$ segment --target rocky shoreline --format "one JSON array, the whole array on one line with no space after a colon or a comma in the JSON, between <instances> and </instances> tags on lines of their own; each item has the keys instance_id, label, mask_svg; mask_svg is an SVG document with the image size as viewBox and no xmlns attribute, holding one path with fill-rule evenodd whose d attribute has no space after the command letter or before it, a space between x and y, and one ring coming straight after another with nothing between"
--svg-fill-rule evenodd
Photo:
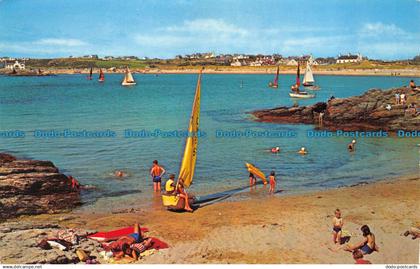
<instances>
[{"instance_id":1,"label":"rocky shoreline","mask_svg":"<svg viewBox=\"0 0 420 269\"><path fill-rule=\"evenodd\" d=\"M337 130L350 131L369 131L380 130L394 132L399 130L410 131L416 131L420 130L420 114L407 106L414 104L418 110L420 97L420 89L411 89L406 87L402 87L384 91L379 89L371 89L362 95L346 98L337 98L324 102L320 102L310 106L290 107L281 107L254 111L249 114L255 115L257 121L290 124L313 124L318 126L319 128L333 131ZM407 97L407 105L396 104L395 97L397 93L405 93Z\"/></svg>"},{"instance_id":2,"label":"rocky shoreline","mask_svg":"<svg viewBox=\"0 0 420 269\"><path fill-rule=\"evenodd\" d=\"M3 220L23 215L33 215L47 213L56 213L72 209L81 204L79 191L72 189L71 180L65 175L59 172L59 170L51 161L27 160L22 160L5 153L0 153L0 219Z\"/></svg>"}]
</instances>

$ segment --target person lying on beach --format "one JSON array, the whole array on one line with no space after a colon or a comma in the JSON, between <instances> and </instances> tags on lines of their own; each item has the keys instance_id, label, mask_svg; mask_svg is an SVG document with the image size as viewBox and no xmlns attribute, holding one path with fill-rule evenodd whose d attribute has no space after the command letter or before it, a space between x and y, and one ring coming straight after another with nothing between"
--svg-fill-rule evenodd
<instances>
[{"instance_id":1,"label":"person lying on beach","mask_svg":"<svg viewBox=\"0 0 420 269\"><path fill-rule=\"evenodd\" d=\"M256 184L256 178L254 174L252 173L250 173L249 176L249 180L250 186L252 186Z\"/></svg>"},{"instance_id":2,"label":"person lying on beach","mask_svg":"<svg viewBox=\"0 0 420 269\"><path fill-rule=\"evenodd\" d=\"M307 152L305 148L306 147L302 147L298 152L299 154L303 155L307 154Z\"/></svg>"},{"instance_id":3,"label":"person lying on beach","mask_svg":"<svg viewBox=\"0 0 420 269\"><path fill-rule=\"evenodd\" d=\"M375 251L379 251L378 247L375 242L375 237L373 233L371 233L370 229L367 225L363 225L361 228L364 238L361 242L353 246L349 244L345 246L344 250L349 251L353 251L358 249L362 250L361 251L364 255L373 253Z\"/></svg>"},{"instance_id":4,"label":"person lying on beach","mask_svg":"<svg viewBox=\"0 0 420 269\"><path fill-rule=\"evenodd\" d=\"M117 237L111 238L106 239L105 242L114 241L109 246L112 252L114 257L118 259L123 257L126 255L131 257L137 259L140 253L145 251L147 249L152 245L151 238L144 238L143 234L138 223L134 224L134 233L126 236Z\"/></svg>"},{"instance_id":5,"label":"person lying on beach","mask_svg":"<svg viewBox=\"0 0 420 269\"><path fill-rule=\"evenodd\" d=\"M333 219L333 241L336 244L340 242L341 242L341 238L343 223L344 225L343 220L341 216L341 212L340 209L336 209L335 212L335 216Z\"/></svg>"},{"instance_id":6,"label":"person lying on beach","mask_svg":"<svg viewBox=\"0 0 420 269\"><path fill-rule=\"evenodd\" d=\"M269 193L274 193L276 184L275 172L273 170L270 174L269 179L270 186L269 191Z\"/></svg>"},{"instance_id":7,"label":"person lying on beach","mask_svg":"<svg viewBox=\"0 0 420 269\"><path fill-rule=\"evenodd\" d=\"M166 172L164 168L163 167L159 165L157 160L153 160L153 165L150 171L150 174L152 178L155 192L160 192L161 190L161 181L162 177L165 173Z\"/></svg>"},{"instance_id":8,"label":"person lying on beach","mask_svg":"<svg viewBox=\"0 0 420 269\"><path fill-rule=\"evenodd\" d=\"M412 239L414 240L418 238L420 238L420 229L415 227L411 227L408 231L406 231L403 235L407 237L408 235L412 235Z\"/></svg>"},{"instance_id":9,"label":"person lying on beach","mask_svg":"<svg viewBox=\"0 0 420 269\"><path fill-rule=\"evenodd\" d=\"M367 260L363 259L363 255L362 251L358 250L360 249L355 249L357 250L354 250L352 254L355 261L355 264L371 264L371 262Z\"/></svg>"}]
</instances>

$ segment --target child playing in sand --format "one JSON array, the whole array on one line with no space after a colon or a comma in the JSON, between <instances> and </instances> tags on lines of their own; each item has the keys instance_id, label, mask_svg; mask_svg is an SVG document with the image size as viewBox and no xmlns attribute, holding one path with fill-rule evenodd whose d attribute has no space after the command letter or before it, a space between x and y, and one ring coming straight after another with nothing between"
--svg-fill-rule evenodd
<instances>
[{"instance_id":1,"label":"child playing in sand","mask_svg":"<svg viewBox=\"0 0 420 269\"><path fill-rule=\"evenodd\" d=\"M343 220L341 216L341 211L338 209L336 209L335 212L335 216L333 219L333 242L336 244L340 242L341 241L341 237L343 224Z\"/></svg>"},{"instance_id":2,"label":"child playing in sand","mask_svg":"<svg viewBox=\"0 0 420 269\"><path fill-rule=\"evenodd\" d=\"M276 184L275 173L273 170L270 174L269 179L270 186L269 193L274 193Z\"/></svg>"}]
</instances>

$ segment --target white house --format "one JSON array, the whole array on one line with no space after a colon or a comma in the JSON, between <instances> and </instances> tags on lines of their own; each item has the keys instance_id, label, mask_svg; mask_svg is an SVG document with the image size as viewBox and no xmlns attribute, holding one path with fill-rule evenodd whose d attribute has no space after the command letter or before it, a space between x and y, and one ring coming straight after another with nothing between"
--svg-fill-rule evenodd
<instances>
[{"instance_id":1,"label":"white house","mask_svg":"<svg viewBox=\"0 0 420 269\"><path fill-rule=\"evenodd\" d=\"M241 62L239 61L235 61L231 63L231 66L242 66Z\"/></svg>"},{"instance_id":2,"label":"white house","mask_svg":"<svg viewBox=\"0 0 420 269\"><path fill-rule=\"evenodd\" d=\"M358 63L362 61L363 59L361 54L359 52L357 55L353 55L349 53L350 54L344 55L340 55L337 59L336 63L338 64L343 63Z\"/></svg>"},{"instance_id":3,"label":"white house","mask_svg":"<svg viewBox=\"0 0 420 269\"><path fill-rule=\"evenodd\" d=\"M297 66L298 64L298 62L294 59L289 60L286 64L286 65L291 66Z\"/></svg>"},{"instance_id":4,"label":"white house","mask_svg":"<svg viewBox=\"0 0 420 269\"><path fill-rule=\"evenodd\" d=\"M7 69L14 70L12 69L17 70L23 70L25 69L25 65L24 63L20 63L16 60L14 63L8 64L6 62L5 68Z\"/></svg>"}]
</instances>

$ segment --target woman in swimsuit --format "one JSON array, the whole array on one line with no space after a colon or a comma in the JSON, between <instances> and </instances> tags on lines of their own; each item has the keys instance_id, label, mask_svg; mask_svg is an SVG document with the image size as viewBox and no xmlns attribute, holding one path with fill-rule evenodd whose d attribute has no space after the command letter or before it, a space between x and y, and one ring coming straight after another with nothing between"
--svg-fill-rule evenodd
<instances>
[{"instance_id":1,"label":"woman in swimsuit","mask_svg":"<svg viewBox=\"0 0 420 269\"><path fill-rule=\"evenodd\" d=\"M333 219L333 242L336 244L340 242L341 241L341 237L343 224L343 220L341 216L341 211L338 209L336 209L335 212L335 216Z\"/></svg>"},{"instance_id":2,"label":"woman in swimsuit","mask_svg":"<svg viewBox=\"0 0 420 269\"><path fill-rule=\"evenodd\" d=\"M364 255L369 254L370 254L374 251L379 251L377 246L375 242L375 237L373 233L371 233L370 229L367 225L363 225L361 228L364 238L360 243L353 246L348 245L346 250L351 251L358 249L360 249Z\"/></svg>"}]
</instances>

